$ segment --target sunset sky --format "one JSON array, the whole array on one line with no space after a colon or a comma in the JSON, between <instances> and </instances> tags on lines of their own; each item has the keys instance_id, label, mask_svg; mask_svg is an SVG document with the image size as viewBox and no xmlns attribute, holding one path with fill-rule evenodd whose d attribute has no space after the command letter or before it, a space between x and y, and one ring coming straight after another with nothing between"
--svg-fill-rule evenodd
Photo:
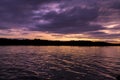
<instances>
[{"instance_id":1,"label":"sunset sky","mask_svg":"<svg viewBox=\"0 0 120 80\"><path fill-rule=\"evenodd\" d=\"M16 38L21 39L25 38L32 39L36 38L39 39L58 40L84 40L111 41L119 42L120 40L120 0L0 0L0 37L3 38Z\"/></svg>"}]
</instances>

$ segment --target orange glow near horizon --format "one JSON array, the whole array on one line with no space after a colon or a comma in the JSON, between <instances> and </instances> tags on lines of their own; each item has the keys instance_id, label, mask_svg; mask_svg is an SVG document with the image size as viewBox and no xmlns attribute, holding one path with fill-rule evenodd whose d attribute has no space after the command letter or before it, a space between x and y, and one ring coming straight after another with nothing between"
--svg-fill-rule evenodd
<instances>
[{"instance_id":1,"label":"orange glow near horizon","mask_svg":"<svg viewBox=\"0 0 120 80\"><path fill-rule=\"evenodd\" d=\"M46 32L32 31L32 32L27 30L17 29L11 29L9 33L7 31L1 30L0 29L0 33L2 33L6 35L4 36L5 35L0 36L2 38L8 38L23 39L37 39L52 40L67 41L73 40L76 41L80 40L95 41L99 41L114 42L120 42L120 39L118 38L111 39L99 38L93 37L95 36L92 37L88 35L82 34L64 34L50 33ZM109 34L112 33L111 31L107 30L104 30L102 31Z\"/></svg>"},{"instance_id":2,"label":"orange glow near horizon","mask_svg":"<svg viewBox=\"0 0 120 80\"><path fill-rule=\"evenodd\" d=\"M10 29L9 32L10 30L9 34L7 31L1 30L0 29L0 33L4 34L5 35L1 35L0 38L7 38L22 39L37 39L52 40L67 41L73 40L76 41L80 40L95 41L99 41L114 42L119 43L120 41L120 39L118 38L108 39L110 38L98 38L93 36L93 37L89 35L85 34L60 34L54 33L44 32L36 31L32 31L21 29ZM103 32L107 34L119 34L120 32L120 31L113 32L110 30L101 30L101 32Z\"/></svg>"},{"instance_id":3,"label":"orange glow near horizon","mask_svg":"<svg viewBox=\"0 0 120 80\"><path fill-rule=\"evenodd\" d=\"M0 1L1 5L0 10L1 11L0 16L0 38L5 38L24 39L34 39L51 40L68 41L72 40L76 41L80 40L93 41L99 41L120 43L120 5L120 0L69 0L71 1L65 0L57 0L59 1L53 0L2 0Z\"/></svg>"}]
</instances>

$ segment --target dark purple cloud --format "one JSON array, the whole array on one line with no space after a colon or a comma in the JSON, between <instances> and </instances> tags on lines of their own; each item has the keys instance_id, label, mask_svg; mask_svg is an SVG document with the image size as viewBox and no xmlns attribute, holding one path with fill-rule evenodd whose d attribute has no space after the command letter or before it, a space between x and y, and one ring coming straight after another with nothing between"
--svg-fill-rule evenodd
<instances>
[{"instance_id":1,"label":"dark purple cloud","mask_svg":"<svg viewBox=\"0 0 120 80\"><path fill-rule=\"evenodd\" d=\"M110 34L103 32L98 32L100 31L96 32L90 32L86 34L89 35L91 37L104 39L110 39L119 38L120 36L120 34L119 33L115 34L116 33Z\"/></svg>"},{"instance_id":2,"label":"dark purple cloud","mask_svg":"<svg viewBox=\"0 0 120 80\"><path fill-rule=\"evenodd\" d=\"M120 9L120 1L118 0L119 1L114 1L111 6L111 8L116 9Z\"/></svg>"},{"instance_id":3,"label":"dark purple cloud","mask_svg":"<svg viewBox=\"0 0 120 80\"><path fill-rule=\"evenodd\" d=\"M9 27L5 26L0 26L0 30L9 29Z\"/></svg>"},{"instance_id":4,"label":"dark purple cloud","mask_svg":"<svg viewBox=\"0 0 120 80\"><path fill-rule=\"evenodd\" d=\"M88 33L93 36L97 37L98 36L103 37L109 34L98 32L102 30L107 30L107 26L106 28L103 24L114 22L117 24L119 24L120 16L120 1L118 0L0 0L0 30L4 30L18 28L27 28L32 34L32 31L36 31L63 34L83 34ZM118 34L113 34L115 35L110 35L113 36L118 36Z\"/></svg>"},{"instance_id":5,"label":"dark purple cloud","mask_svg":"<svg viewBox=\"0 0 120 80\"><path fill-rule=\"evenodd\" d=\"M73 9L60 13L59 14L55 12L50 12L46 14L43 17L42 15L42 19L46 21L50 21L50 23L48 24L44 24L44 25L40 23L39 25L39 23L35 26L37 27L32 28L32 30L43 31L53 32L58 33L79 33L89 31L93 31L101 29L105 29L100 25L94 24L90 24L89 22L96 20L99 15L98 16L99 12L98 14L98 9L94 8L90 9L83 9L78 7L74 7Z\"/></svg>"}]
</instances>

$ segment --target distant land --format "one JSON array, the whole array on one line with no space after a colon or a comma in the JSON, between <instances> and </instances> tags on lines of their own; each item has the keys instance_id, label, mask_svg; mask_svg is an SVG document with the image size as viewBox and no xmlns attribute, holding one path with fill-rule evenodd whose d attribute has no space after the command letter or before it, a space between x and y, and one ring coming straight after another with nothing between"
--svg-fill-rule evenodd
<instances>
[{"instance_id":1,"label":"distant land","mask_svg":"<svg viewBox=\"0 0 120 80\"><path fill-rule=\"evenodd\" d=\"M81 41L82 40L78 41L58 41L46 40L36 39L32 40L28 39L14 39L0 38L0 44L1 46L14 45L23 45L30 46L28 45L41 46L120 46L120 44L111 43L99 41L94 42L96 41L83 41L85 40Z\"/></svg>"}]
</instances>

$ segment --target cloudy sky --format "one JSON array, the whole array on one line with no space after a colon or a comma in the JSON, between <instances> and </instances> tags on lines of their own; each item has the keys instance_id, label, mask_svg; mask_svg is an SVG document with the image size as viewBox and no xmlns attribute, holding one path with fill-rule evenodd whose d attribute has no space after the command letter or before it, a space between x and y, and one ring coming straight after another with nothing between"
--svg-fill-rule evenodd
<instances>
[{"instance_id":1,"label":"cloudy sky","mask_svg":"<svg viewBox=\"0 0 120 80\"><path fill-rule=\"evenodd\" d=\"M0 0L0 37L3 38L19 38L19 39L24 38L35 39L33 38L41 39L60 40L95 40L114 41L120 41L120 0Z\"/></svg>"}]
</instances>

